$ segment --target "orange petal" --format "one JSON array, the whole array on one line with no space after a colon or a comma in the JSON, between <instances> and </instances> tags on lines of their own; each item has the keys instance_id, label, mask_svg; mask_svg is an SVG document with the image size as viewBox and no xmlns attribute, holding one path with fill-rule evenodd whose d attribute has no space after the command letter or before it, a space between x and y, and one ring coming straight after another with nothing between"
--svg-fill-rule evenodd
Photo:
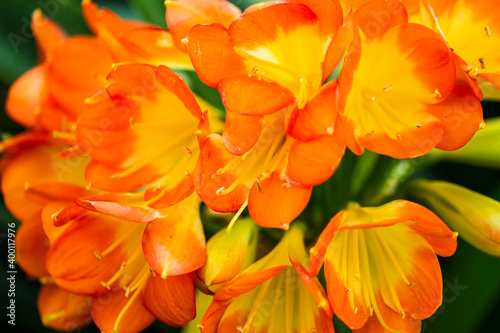
<instances>
[{"instance_id":1,"label":"orange petal","mask_svg":"<svg viewBox=\"0 0 500 333\"><path fill-rule=\"evenodd\" d=\"M292 221L300 214L307 204L310 198L312 188L308 187L304 188L292 185L285 181L281 180L279 172L273 172L269 178L260 181L260 186L253 185L249 193L248 200L249 213L254 221L261 226L265 227L287 229Z\"/></svg>"},{"instance_id":2,"label":"orange petal","mask_svg":"<svg viewBox=\"0 0 500 333\"><path fill-rule=\"evenodd\" d=\"M360 6L354 15L354 24L361 29L366 37L370 39L378 37L382 35L395 26L409 22L408 21L408 15L405 6L398 0L378 0L374 1L370 1Z\"/></svg>"},{"instance_id":3,"label":"orange petal","mask_svg":"<svg viewBox=\"0 0 500 333\"><path fill-rule=\"evenodd\" d=\"M273 267L254 273L245 273L245 271L232 280L227 283L224 287L218 290L214 296L214 301L222 303L226 303L235 297L246 293L252 290L258 286L263 282L273 277L283 270L286 266L282 265Z\"/></svg>"},{"instance_id":4,"label":"orange petal","mask_svg":"<svg viewBox=\"0 0 500 333\"><path fill-rule=\"evenodd\" d=\"M73 294L63 290L53 284L47 284L42 286L38 294L37 304L39 313L44 326L60 331L74 331L88 324L92 321L90 310L92 301L91 297Z\"/></svg>"},{"instance_id":5,"label":"orange petal","mask_svg":"<svg viewBox=\"0 0 500 333\"><path fill-rule=\"evenodd\" d=\"M210 209L221 212L232 212L237 211L246 200L248 195L249 187L245 184L239 184L234 190L229 193L221 195L216 193L222 188L227 188L236 180L238 175L230 173L230 170L222 173L218 171L236 158L227 151L220 135L214 134L210 134L205 140L202 145L200 155L197 166L193 174L193 179L197 193L203 201Z\"/></svg>"},{"instance_id":6,"label":"orange petal","mask_svg":"<svg viewBox=\"0 0 500 333\"><path fill-rule=\"evenodd\" d=\"M343 25L345 26L341 26L330 43L326 53L325 58L323 65L323 74L322 81L325 81L332 73L339 64L344 56L347 49L349 45L352 41L354 37L354 33L350 27Z\"/></svg>"},{"instance_id":7,"label":"orange petal","mask_svg":"<svg viewBox=\"0 0 500 333\"><path fill-rule=\"evenodd\" d=\"M210 303L210 304L207 310L204 315L202 320L199 325L201 333L217 333L219 328L219 323L227 308L230 304L221 304L214 301Z\"/></svg>"},{"instance_id":8,"label":"orange petal","mask_svg":"<svg viewBox=\"0 0 500 333\"><path fill-rule=\"evenodd\" d=\"M362 302L359 298L358 294L351 290L344 284L340 278L341 272L340 273L339 268L334 266L330 260L326 260L324 267L327 284L327 291L333 311L350 329L358 329L364 326L370 316L370 311ZM351 306L349 299L349 294L354 293L353 298L354 310Z\"/></svg>"},{"instance_id":9,"label":"orange petal","mask_svg":"<svg viewBox=\"0 0 500 333\"><path fill-rule=\"evenodd\" d=\"M192 28L189 33L187 46L190 57L197 74L202 82L212 87L216 88L222 79L242 74L249 74L251 68L247 68L242 58L234 51L232 46L229 41L227 28L218 23L207 25L198 25Z\"/></svg>"},{"instance_id":10,"label":"orange petal","mask_svg":"<svg viewBox=\"0 0 500 333\"><path fill-rule=\"evenodd\" d=\"M261 124L262 117L258 116L249 116L226 110L226 120L224 130L222 137L225 146L232 155L241 155L251 149L257 141L262 131L262 122Z\"/></svg>"},{"instance_id":11,"label":"orange petal","mask_svg":"<svg viewBox=\"0 0 500 333\"><path fill-rule=\"evenodd\" d=\"M174 41L179 48L185 50L186 46L182 43L182 39L186 38L191 28L199 24L206 24L217 23L228 27L234 19L236 19L241 13L238 7L228 1L222 0L177 0L166 2L166 21L170 31L174 37Z\"/></svg>"},{"instance_id":12,"label":"orange petal","mask_svg":"<svg viewBox=\"0 0 500 333\"><path fill-rule=\"evenodd\" d=\"M94 322L102 332L139 332L144 330L154 321L155 317L145 308L141 299L136 292L132 297L126 297L124 291L113 292L115 293L110 292L93 299L91 311Z\"/></svg>"},{"instance_id":13,"label":"orange petal","mask_svg":"<svg viewBox=\"0 0 500 333\"><path fill-rule=\"evenodd\" d=\"M482 107L480 101L469 87L462 86L457 84L452 92L445 101L431 106L430 112L440 119L444 127L444 134L442 139L437 148L445 150L455 150L460 148L465 145L480 128L484 125Z\"/></svg>"},{"instance_id":14,"label":"orange petal","mask_svg":"<svg viewBox=\"0 0 500 333\"><path fill-rule=\"evenodd\" d=\"M321 184L333 175L345 151L345 145L341 125L337 125L333 135L324 135L311 141L305 142L297 140L292 144L288 158L286 170L287 179L293 183L305 186L313 186Z\"/></svg>"},{"instance_id":15,"label":"orange petal","mask_svg":"<svg viewBox=\"0 0 500 333\"><path fill-rule=\"evenodd\" d=\"M324 35L333 36L337 31L342 24L343 20L343 15L341 6L339 1L333 0L320 1L316 0L291 0L288 2L296 2L304 4L307 6L318 16L320 25L320 34Z\"/></svg>"},{"instance_id":16,"label":"orange petal","mask_svg":"<svg viewBox=\"0 0 500 333\"><path fill-rule=\"evenodd\" d=\"M38 47L40 50L43 57L67 37L66 33L62 27L55 22L49 18L43 15L40 9L37 9L32 13L31 28L37 42Z\"/></svg>"},{"instance_id":17,"label":"orange petal","mask_svg":"<svg viewBox=\"0 0 500 333\"><path fill-rule=\"evenodd\" d=\"M136 226L138 233L141 229L139 225L91 212L87 212L72 223L67 228L52 244L47 254L46 261L46 268L60 287L73 292L83 294L97 294L108 290L101 282L105 283L111 279L131 254L135 252L140 243L140 236L133 235L129 237L136 237L137 241L131 241L127 238L122 242L120 238L135 231L132 226ZM120 282L108 287L113 288L120 288ZM103 257L102 253L107 253Z\"/></svg>"},{"instance_id":18,"label":"orange petal","mask_svg":"<svg viewBox=\"0 0 500 333\"><path fill-rule=\"evenodd\" d=\"M120 194L104 194L88 196L76 199L75 202L80 206L88 210L115 217L124 220L139 223L147 223L161 216L159 212L147 206L143 206L142 195L138 196L131 193L124 193Z\"/></svg>"},{"instance_id":19,"label":"orange petal","mask_svg":"<svg viewBox=\"0 0 500 333\"><path fill-rule=\"evenodd\" d=\"M456 83L465 86L469 87L474 93L478 100L483 100L483 94L479 85L477 79L473 79L469 74L470 68L469 64L467 63L454 52L453 53L454 58L456 66ZM478 76L483 77L484 74L480 73L479 72ZM496 87L500 87L500 83L499 85Z\"/></svg>"},{"instance_id":20,"label":"orange petal","mask_svg":"<svg viewBox=\"0 0 500 333\"><path fill-rule=\"evenodd\" d=\"M291 256L290 255L290 260L300 278L302 282L309 291L316 301L319 309L323 310L330 320L330 322L333 317L333 312L330 304L326 294L323 288L317 279L314 279L309 273L302 265L301 263Z\"/></svg>"},{"instance_id":21,"label":"orange petal","mask_svg":"<svg viewBox=\"0 0 500 333\"><path fill-rule=\"evenodd\" d=\"M247 115L251 115L260 116L273 113L295 103L296 99L292 92L276 83L257 79L253 76L241 75L221 80L218 87L222 100L226 108L232 111Z\"/></svg>"},{"instance_id":22,"label":"orange petal","mask_svg":"<svg viewBox=\"0 0 500 333\"><path fill-rule=\"evenodd\" d=\"M49 248L49 242L42 226L41 220L36 223L21 224L17 230L15 239L16 243L16 262L23 270L27 275L37 279L50 276L45 267L45 256Z\"/></svg>"},{"instance_id":23,"label":"orange petal","mask_svg":"<svg viewBox=\"0 0 500 333\"><path fill-rule=\"evenodd\" d=\"M319 272L324 261L327 249L342 221L345 211L343 210L335 215L330 221L320 235L317 242L310 250L310 256L309 265L308 269L311 276L316 276Z\"/></svg>"},{"instance_id":24,"label":"orange petal","mask_svg":"<svg viewBox=\"0 0 500 333\"><path fill-rule=\"evenodd\" d=\"M142 298L146 309L158 319L171 326L179 327L187 325L189 321L193 320L196 315L195 293L193 273L170 277L163 279L157 276L149 278L142 294Z\"/></svg>"},{"instance_id":25,"label":"orange petal","mask_svg":"<svg viewBox=\"0 0 500 333\"><path fill-rule=\"evenodd\" d=\"M144 200L148 202L148 206L157 209L172 206L190 196L194 190L194 186L191 175L187 172L185 172L179 178L172 182L166 181L162 181L170 176L168 175L156 182L148 185L144 194Z\"/></svg>"},{"instance_id":26,"label":"orange petal","mask_svg":"<svg viewBox=\"0 0 500 333\"><path fill-rule=\"evenodd\" d=\"M39 65L24 73L21 77L16 80L10 88L6 103L6 111L10 118L22 125L27 127L31 127L35 125L37 113L40 109L41 102L46 96L45 88L44 67L43 65Z\"/></svg>"},{"instance_id":27,"label":"orange petal","mask_svg":"<svg viewBox=\"0 0 500 333\"><path fill-rule=\"evenodd\" d=\"M393 310L384 303L378 295L378 300L379 308L380 312L386 323L389 327L401 332L416 333L421 332L421 320L417 320L410 317L403 318L401 314ZM358 333L374 333L387 332L387 331L380 322L377 316L373 314L362 328L358 330L353 330L353 332Z\"/></svg>"},{"instance_id":28,"label":"orange petal","mask_svg":"<svg viewBox=\"0 0 500 333\"><path fill-rule=\"evenodd\" d=\"M143 234L142 243L144 253L147 261L152 269L160 274L162 278L185 274L193 271L201 267L206 262L206 256L205 239L201 222L199 215L199 200L194 194L191 197L171 207L166 208L161 211L164 216L156 219L148 224Z\"/></svg>"},{"instance_id":29,"label":"orange petal","mask_svg":"<svg viewBox=\"0 0 500 333\"><path fill-rule=\"evenodd\" d=\"M105 76L111 69L113 61L107 51L95 38L84 36L76 36L65 40L52 50L51 55L46 64L46 73L47 85L51 97L55 102L63 107L69 112L70 120L76 120L76 117L84 112L86 108L85 99L90 97L100 89L105 87Z\"/></svg>"}]
</instances>

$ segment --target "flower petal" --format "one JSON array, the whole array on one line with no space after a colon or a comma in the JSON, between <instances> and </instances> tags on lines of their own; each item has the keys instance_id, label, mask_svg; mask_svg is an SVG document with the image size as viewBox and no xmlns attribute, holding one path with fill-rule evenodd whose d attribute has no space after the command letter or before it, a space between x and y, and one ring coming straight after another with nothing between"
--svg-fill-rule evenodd
<instances>
[{"instance_id":1,"label":"flower petal","mask_svg":"<svg viewBox=\"0 0 500 333\"><path fill-rule=\"evenodd\" d=\"M234 155L242 155L252 148L257 141L262 131L262 116L245 115L227 110L226 113L226 120L224 130L222 137L225 146L230 153Z\"/></svg>"},{"instance_id":2,"label":"flower petal","mask_svg":"<svg viewBox=\"0 0 500 333\"><path fill-rule=\"evenodd\" d=\"M91 297L73 294L61 289L54 284L44 284L41 288L38 294L37 305L42 322L47 327L60 331L73 331L86 325L92 321L90 310L92 301Z\"/></svg>"},{"instance_id":3,"label":"flower petal","mask_svg":"<svg viewBox=\"0 0 500 333\"><path fill-rule=\"evenodd\" d=\"M145 308L155 317L168 325L178 327L187 325L189 321L193 320L196 315L195 293L193 273L170 277L163 279L157 276L149 278L142 294L142 298Z\"/></svg>"},{"instance_id":4,"label":"flower petal","mask_svg":"<svg viewBox=\"0 0 500 333\"><path fill-rule=\"evenodd\" d=\"M208 25L198 25L192 28L189 33L187 46L190 58L198 76L202 82L212 87L216 88L222 79L242 74L249 74L252 69L247 67L243 59L234 51L232 46L229 42L227 28L219 24L215 23Z\"/></svg>"},{"instance_id":5,"label":"flower petal","mask_svg":"<svg viewBox=\"0 0 500 333\"><path fill-rule=\"evenodd\" d=\"M155 317L145 308L141 299L136 292L132 297L126 297L122 290L117 292L110 292L93 299L91 311L94 322L102 332L139 332L144 330L154 321Z\"/></svg>"},{"instance_id":6,"label":"flower petal","mask_svg":"<svg viewBox=\"0 0 500 333\"><path fill-rule=\"evenodd\" d=\"M177 0L166 2L166 19L169 29L174 37L174 41L180 49L185 50L186 46L182 43L182 39L186 38L191 28L199 24L208 24L217 23L228 27L234 19L236 19L241 13L240 9L228 1L222 0Z\"/></svg>"},{"instance_id":7,"label":"flower petal","mask_svg":"<svg viewBox=\"0 0 500 333\"><path fill-rule=\"evenodd\" d=\"M295 103L296 99L292 92L276 83L257 79L253 76L243 75L224 79L220 82L218 88L223 102L226 108L232 111L247 115L261 116L275 112Z\"/></svg>"},{"instance_id":8,"label":"flower petal","mask_svg":"<svg viewBox=\"0 0 500 333\"><path fill-rule=\"evenodd\" d=\"M333 135L324 135L311 141L305 142L297 140L292 144L288 159L286 170L287 179L292 183L304 186L313 186L321 184L333 175L344 153L345 149L344 139L341 126L337 125Z\"/></svg>"},{"instance_id":9,"label":"flower petal","mask_svg":"<svg viewBox=\"0 0 500 333\"><path fill-rule=\"evenodd\" d=\"M332 80L321 88L318 94L309 101L303 109L299 109L297 105L292 111L287 123L287 134L302 141L310 141L324 135L333 133L335 120L337 116L337 108L338 84L337 80Z\"/></svg>"},{"instance_id":10,"label":"flower petal","mask_svg":"<svg viewBox=\"0 0 500 333\"><path fill-rule=\"evenodd\" d=\"M55 21L43 15L40 9L36 9L32 14L31 27L37 43L37 45L41 52L42 58L46 58L44 56L67 37L66 33L62 27L58 25Z\"/></svg>"},{"instance_id":11,"label":"flower petal","mask_svg":"<svg viewBox=\"0 0 500 333\"><path fill-rule=\"evenodd\" d=\"M193 271L201 267L206 262L206 256L205 239L199 213L199 199L194 195L171 207L160 210L164 216L156 219L148 224L142 237L142 246L146 259L153 270L160 274L162 278L185 274Z\"/></svg>"},{"instance_id":12,"label":"flower petal","mask_svg":"<svg viewBox=\"0 0 500 333\"><path fill-rule=\"evenodd\" d=\"M15 238L16 246L16 264L20 266L27 275L37 279L50 276L45 267L45 256L49 248L49 242L42 226L41 220L37 223L32 223L22 224L18 227Z\"/></svg>"},{"instance_id":13,"label":"flower petal","mask_svg":"<svg viewBox=\"0 0 500 333\"><path fill-rule=\"evenodd\" d=\"M292 185L285 181L281 180L279 172L275 171L269 178L260 181L260 185L253 185L249 193L248 200L249 213L254 221L261 226L265 227L287 229L289 225L303 210L309 201L312 189L311 187L300 187Z\"/></svg>"}]
</instances>

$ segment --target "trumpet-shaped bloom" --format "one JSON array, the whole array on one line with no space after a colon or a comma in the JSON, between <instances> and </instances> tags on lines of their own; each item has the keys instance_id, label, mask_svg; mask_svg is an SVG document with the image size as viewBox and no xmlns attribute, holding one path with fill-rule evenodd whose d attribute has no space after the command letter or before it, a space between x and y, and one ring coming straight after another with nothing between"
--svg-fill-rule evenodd
<instances>
[{"instance_id":1,"label":"trumpet-shaped bloom","mask_svg":"<svg viewBox=\"0 0 500 333\"><path fill-rule=\"evenodd\" d=\"M437 181L415 180L410 187L413 195L427 202L438 215L452 228L457 231L462 238L479 249L491 255L500 257L500 202L491 198L458 185L452 183L441 181Z\"/></svg>"},{"instance_id":2,"label":"trumpet-shaped bloom","mask_svg":"<svg viewBox=\"0 0 500 333\"><path fill-rule=\"evenodd\" d=\"M391 331L420 332L420 320L430 317L442 302L442 283L440 267L436 255L449 256L454 253L457 245L456 236L438 217L424 207L407 201L398 200L379 207L366 208L353 204L333 218L320 236L318 242L311 250L311 257L309 267L311 275L316 276L324 260L328 295L334 311L350 328L371 331L381 331L385 329Z\"/></svg>"},{"instance_id":3,"label":"trumpet-shaped bloom","mask_svg":"<svg viewBox=\"0 0 500 333\"><path fill-rule=\"evenodd\" d=\"M344 152L343 132L335 123L338 86L335 80L322 86L341 58L351 36L349 29L343 26L340 6L337 1L293 1L288 3L274 2L251 6L227 28L219 24L197 25L189 31L187 46L195 69L203 82L218 89L227 111L226 122L223 135L209 135L201 145L202 153L196 172L195 185L199 194L209 207L217 211L235 211L248 204L251 216L261 226L286 228L307 204L311 187L324 181L332 175ZM285 207L280 213L271 208L277 205Z\"/></svg>"},{"instance_id":4,"label":"trumpet-shaped bloom","mask_svg":"<svg viewBox=\"0 0 500 333\"><path fill-rule=\"evenodd\" d=\"M500 12L493 2L488 0L473 1L469 0L455 0L451 1L427 0L428 7L423 6L423 16L429 16L428 21L432 22L431 27L443 34L450 46L459 57L458 62L462 64L463 71L467 74L463 76L464 81L477 79L485 98L498 100L500 96L499 90L500 86L500 36L494 32L500 30L500 25L497 19Z\"/></svg>"},{"instance_id":5,"label":"trumpet-shaped bloom","mask_svg":"<svg viewBox=\"0 0 500 333\"><path fill-rule=\"evenodd\" d=\"M104 88L105 82L105 76L109 71L113 62L112 58L105 48L92 36L78 36L66 38L62 29L54 22L42 15L40 11L34 11L31 26L42 54L43 62L21 76L10 88L6 106L6 110L13 119L24 125L39 130L54 131L70 131L79 114L85 111L85 99L91 96L98 90Z\"/></svg>"},{"instance_id":6,"label":"trumpet-shaped bloom","mask_svg":"<svg viewBox=\"0 0 500 333\"><path fill-rule=\"evenodd\" d=\"M171 207L158 211L140 205L142 194L134 194L106 194L83 197L76 200L51 217L57 225L65 225L64 229L51 244L46 261L47 268L57 284L67 290L93 295L92 314L95 323L104 331L122 330L139 331L145 328L156 318L170 325L177 326L185 326L195 315L193 271L202 266L206 259L204 237L198 212L199 201L194 195Z\"/></svg>"},{"instance_id":7,"label":"trumpet-shaped bloom","mask_svg":"<svg viewBox=\"0 0 500 333\"><path fill-rule=\"evenodd\" d=\"M285 235L280 242L270 253L247 268L215 293L213 300L199 326L202 333L217 332L229 332L236 331L248 333L257 332L333 332L332 314L330 305L322 288L318 281L310 276L302 265L307 259L307 254L303 244L303 235L301 229L293 228Z\"/></svg>"},{"instance_id":8,"label":"trumpet-shaped bloom","mask_svg":"<svg viewBox=\"0 0 500 333\"><path fill-rule=\"evenodd\" d=\"M405 7L397 0L386 1L378 0L361 5L350 20L355 29L356 36L348 51L340 75L340 111L346 134L346 142L349 148L357 154L361 154L364 148L396 158L412 158L426 154L435 147L447 150L457 149L464 145L482 125L482 108L473 90L456 82L455 58L448 45L441 35L424 26L407 22L407 13Z\"/></svg>"},{"instance_id":9,"label":"trumpet-shaped bloom","mask_svg":"<svg viewBox=\"0 0 500 333\"><path fill-rule=\"evenodd\" d=\"M93 158L86 171L86 178L92 187L110 191L125 191L138 189L149 183L144 196L152 204L167 206L186 198L193 190L191 175L195 165L199 150L196 132L200 123L209 122L194 97L182 78L165 66L156 67L143 64L123 64L115 67L108 77L109 83L104 94L96 96L90 103L88 111L77 120L77 144Z\"/></svg>"},{"instance_id":10,"label":"trumpet-shaped bloom","mask_svg":"<svg viewBox=\"0 0 500 333\"><path fill-rule=\"evenodd\" d=\"M178 69L192 69L188 55L175 45L173 36L169 31L145 22L129 20L124 20L114 13L106 8L98 9L97 5L90 0L84 0L82 3L82 9L85 20L91 29L101 40L112 56L115 62L123 62L130 61L157 65L161 64Z\"/></svg>"}]
</instances>

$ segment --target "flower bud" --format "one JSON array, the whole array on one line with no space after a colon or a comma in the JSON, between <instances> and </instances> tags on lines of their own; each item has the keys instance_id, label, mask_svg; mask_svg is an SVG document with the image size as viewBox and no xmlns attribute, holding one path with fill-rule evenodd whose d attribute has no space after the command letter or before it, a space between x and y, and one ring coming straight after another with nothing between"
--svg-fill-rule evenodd
<instances>
[{"instance_id":1,"label":"flower bud","mask_svg":"<svg viewBox=\"0 0 500 333\"><path fill-rule=\"evenodd\" d=\"M417 180L412 183L411 189L415 191L411 194L426 201L439 216L454 230L465 240L480 250L493 256L500 257L500 202L481 194L458 185L443 181L437 181Z\"/></svg>"},{"instance_id":2,"label":"flower bud","mask_svg":"<svg viewBox=\"0 0 500 333\"><path fill-rule=\"evenodd\" d=\"M199 289L208 294L214 293L224 285L227 281L231 279L253 262L255 258L257 244L258 226L250 219L241 219L230 229L223 229L213 236L207 243L207 260L203 267L197 270L195 280Z\"/></svg>"}]
</instances>

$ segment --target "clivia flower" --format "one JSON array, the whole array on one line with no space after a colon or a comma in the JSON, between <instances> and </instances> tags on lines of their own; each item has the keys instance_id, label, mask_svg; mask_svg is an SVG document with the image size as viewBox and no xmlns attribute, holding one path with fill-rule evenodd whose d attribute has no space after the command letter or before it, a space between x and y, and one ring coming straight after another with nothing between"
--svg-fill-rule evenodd
<instances>
[{"instance_id":1,"label":"clivia flower","mask_svg":"<svg viewBox=\"0 0 500 333\"><path fill-rule=\"evenodd\" d=\"M425 154L435 148L450 150L458 149L468 142L477 130L483 127L482 110L479 99L469 85L462 85L456 76L455 57L451 49L441 35L422 25L409 23L406 8L397 0L376 0L361 5L348 21L355 31L355 37L347 52L339 78L340 95L339 100L339 111L345 130L346 144L355 154L361 154L365 149L396 158L404 159L417 157Z\"/></svg>"},{"instance_id":2,"label":"clivia flower","mask_svg":"<svg viewBox=\"0 0 500 333\"><path fill-rule=\"evenodd\" d=\"M287 228L289 224L302 210L309 200L311 187L321 183L332 175L342 156L345 148L342 130L336 123L336 99L338 86L336 80L323 84L340 60L352 36L351 31L343 25L342 10L336 1L310 1L272 2L251 6L227 28L219 24L197 25L190 30L186 43L194 67L201 80L208 85L218 89L226 109L226 124L222 135L210 134L201 144L202 151L194 179L197 191L206 204L214 210L224 212L241 210L248 205L250 214L257 224L268 227ZM281 206L280 212L272 207Z\"/></svg>"},{"instance_id":3,"label":"clivia flower","mask_svg":"<svg viewBox=\"0 0 500 333\"><path fill-rule=\"evenodd\" d=\"M303 233L299 227L292 227L285 235L277 246L268 254L251 265L216 292L212 302L198 326L202 333L231 332L239 332L250 333L263 331L272 333L285 332L334 332L332 318L333 314L325 293L318 280L310 276L303 265L307 263L307 254L303 241Z\"/></svg>"},{"instance_id":4,"label":"clivia flower","mask_svg":"<svg viewBox=\"0 0 500 333\"><path fill-rule=\"evenodd\" d=\"M328 296L335 314L352 329L369 332L386 330L391 331L420 332L420 321L431 316L441 304L443 287L440 267L436 255L449 256L454 253L457 245L457 234L453 232L433 213L420 205L404 200L398 200L379 207L361 207L356 204L351 204L344 210L335 215L320 236L317 243L311 250L309 271L312 276L317 275L324 260Z\"/></svg>"}]
</instances>

